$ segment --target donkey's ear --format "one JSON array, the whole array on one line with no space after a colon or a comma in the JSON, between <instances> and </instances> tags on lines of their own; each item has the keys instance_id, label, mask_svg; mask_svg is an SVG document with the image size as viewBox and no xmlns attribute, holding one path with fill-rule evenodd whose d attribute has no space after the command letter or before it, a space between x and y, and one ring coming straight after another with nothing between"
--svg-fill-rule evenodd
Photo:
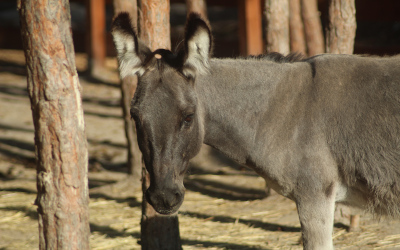
<instances>
[{"instance_id":1,"label":"donkey's ear","mask_svg":"<svg viewBox=\"0 0 400 250\"><path fill-rule=\"evenodd\" d=\"M188 18L186 25L185 36L185 58L182 70L183 74L189 77L194 78L198 74L204 73L208 72L209 66L209 59L211 55L212 47L212 37L210 28L208 24L203 20L199 14L195 13L191 13Z\"/></svg>"},{"instance_id":2,"label":"donkey's ear","mask_svg":"<svg viewBox=\"0 0 400 250\"><path fill-rule=\"evenodd\" d=\"M117 51L117 56L119 64L119 69L120 75L123 80L126 76L138 74L140 75L144 73L143 62L146 55L150 53L150 49L144 45L139 41L137 36L133 28L131 23L131 19L128 13L122 12L117 15L117 16L113 21L111 29L112 34L115 47Z\"/></svg>"}]
</instances>

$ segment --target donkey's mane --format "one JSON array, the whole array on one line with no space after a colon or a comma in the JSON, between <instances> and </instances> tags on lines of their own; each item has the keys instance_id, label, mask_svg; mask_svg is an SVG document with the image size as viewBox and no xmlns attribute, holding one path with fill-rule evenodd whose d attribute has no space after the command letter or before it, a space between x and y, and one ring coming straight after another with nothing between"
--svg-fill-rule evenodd
<instances>
[{"instance_id":1,"label":"donkey's mane","mask_svg":"<svg viewBox=\"0 0 400 250\"><path fill-rule=\"evenodd\" d=\"M160 55L162 61L172 67L178 69L182 67L184 59L184 52L182 48L178 48L176 52L173 52L169 50L163 49L158 49L149 54L146 58L144 62L145 65L149 63L156 55ZM299 53L291 53L286 56L280 53L276 52L271 52L271 53L256 55L251 55L244 57L237 57L237 59L254 60L266 60L278 63L290 63L299 62L303 61L307 59L303 54Z\"/></svg>"},{"instance_id":2,"label":"donkey's mane","mask_svg":"<svg viewBox=\"0 0 400 250\"><path fill-rule=\"evenodd\" d=\"M288 63L299 62L303 61L307 59L303 54L299 53L291 53L287 55L286 56L278 52L269 52L271 53L256 55L250 55L246 57L241 57L244 59L253 60L251 59L262 60L267 60L279 63Z\"/></svg>"}]
</instances>

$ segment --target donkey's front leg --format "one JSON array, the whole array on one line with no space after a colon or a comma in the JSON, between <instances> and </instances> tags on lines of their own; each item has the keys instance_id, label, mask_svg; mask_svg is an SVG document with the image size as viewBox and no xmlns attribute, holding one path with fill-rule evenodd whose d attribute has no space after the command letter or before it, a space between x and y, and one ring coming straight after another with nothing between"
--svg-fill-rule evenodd
<instances>
[{"instance_id":1,"label":"donkey's front leg","mask_svg":"<svg viewBox=\"0 0 400 250\"><path fill-rule=\"evenodd\" d=\"M335 202L334 195L323 192L316 194L306 193L297 199L296 203L302 230L302 234L304 249L309 250L317 250L334 249L332 240L332 236L334 216L334 212Z\"/></svg>"}]
</instances>

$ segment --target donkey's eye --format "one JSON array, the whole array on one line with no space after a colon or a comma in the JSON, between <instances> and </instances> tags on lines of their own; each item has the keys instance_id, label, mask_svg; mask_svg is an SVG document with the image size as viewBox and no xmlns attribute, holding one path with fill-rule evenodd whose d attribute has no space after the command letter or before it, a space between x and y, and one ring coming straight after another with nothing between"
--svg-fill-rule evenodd
<instances>
[{"instance_id":1,"label":"donkey's eye","mask_svg":"<svg viewBox=\"0 0 400 250\"><path fill-rule=\"evenodd\" d=\"M190 125L192 123L193 119L193 114L192 114L185 116L184 121L185 125Z\"/></svg>"}]
</instances>

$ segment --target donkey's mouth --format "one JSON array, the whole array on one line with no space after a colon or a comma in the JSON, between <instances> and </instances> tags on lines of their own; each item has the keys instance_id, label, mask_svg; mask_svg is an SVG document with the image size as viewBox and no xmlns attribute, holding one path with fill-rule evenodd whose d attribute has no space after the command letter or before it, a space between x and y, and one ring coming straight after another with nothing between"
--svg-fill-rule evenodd
<instances>
[{"instance_id":1,"label":"donkey's mouth","mask_svg":"<svg viewBox=\"0 0 400 250\"><path fill-rule=\"evenodd\" d=\"M162 208L157 208L153 206L153 207L156 211L158 213L162 215L171 215L175 213L179 210L180 206L179 206L172 208L168 209Z\"/></svg>"},{"instance_id":2,"label":"donkey's mouth","mask_svg":"<svg viewBox=\"0 0 400 250\"><path fill-rule=\"evenodd\" d=\"M170 215L176 213L179 209L180 208L183 201L182 199L182 202L171 207L162 206L156 205L154 205L149 202L150 206L151 204L153 208L154 208L157 213L164 215Z\"/></svg>"}]
</instances>

